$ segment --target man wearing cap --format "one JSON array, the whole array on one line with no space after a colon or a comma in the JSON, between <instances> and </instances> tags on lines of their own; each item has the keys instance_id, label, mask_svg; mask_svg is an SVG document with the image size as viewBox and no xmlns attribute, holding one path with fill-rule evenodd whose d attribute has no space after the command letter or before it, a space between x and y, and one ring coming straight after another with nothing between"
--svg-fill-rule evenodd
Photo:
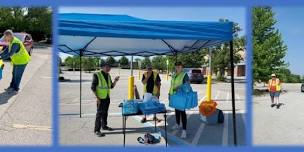
<instances>
[{"instance_id":1,"label":"man wearing cap","mask_svg":"<svg viewBox=\"0 0 304 152\"><path fill-rule=\"evenodd\" d=\"M12 31L13 30L6 30L4 33L4 42L5 40L8 44L8 48L7 46L3 53L0 54L0 58L4 59L8 59L10 58L13 65L12 80L9 87L6 90L6 91L14 93L18 93L19 89L19 86L26 66L30 60L30 57L23 43L19 39L15 37Z\"/></svg>"},{"instance_id":2,"label":"man wearing cap","mask_svg":"<svg viewBox=\"0 0 304 152\"><path fill-rule=\"evenodd\" d=\"M151 65L148 65L146 66L147 70L144 74L143 72L142 81L143 85L143 93L150 93L158 98L159 98L160 94L161 81L160 77L158 73L154 71L153 70ZM140 121L143 123L147 122L146 115L145 115L143 119ZM155 120L157 120L157 118L155 114L153 118Z\"/></svg>"},{"instance_id":3,"label":"man wearing cap","mask_svg":"<svg viewBox=\"0 0 304 152\"><path fill-rule=\"evenodd\" d=\"M101 128L104 130L112 131L113 129L108 126L107 123L108 111L110 104L110 89L114 88L116 84L119 79L119 76L115 77L114 82L112 82L111 77L109 73L111 69L111 66L107 63L101 65L102 69L101 71L97 72L93 75L93 81L91 87L91 89L95 95L97 99L97 112L96 116L94 133L98 136L100 137L105 136L105 134L100 132Z\"/></svg>"},{"instance_id":4,"label":"man wearing cap","mask_svg":"<svg viewBox=\"0 0 304 152\"><path fill-rule=\"evenodd\" d=\"M268 89L270 94L271 100L271 107L277 106L278 109L280 107L279 102L279 98L281 90L281 83L279 79L277 78L275 74L272 74L271 77L272 77L268 82Z\"/></svg>"}]
</instances>

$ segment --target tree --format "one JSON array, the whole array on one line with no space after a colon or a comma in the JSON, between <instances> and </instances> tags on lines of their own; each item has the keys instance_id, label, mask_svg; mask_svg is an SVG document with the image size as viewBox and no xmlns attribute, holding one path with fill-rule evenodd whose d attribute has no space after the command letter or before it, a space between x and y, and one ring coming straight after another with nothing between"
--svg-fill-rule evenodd
<instances>
[{"instance_id":1,"label":"tree","mask_svg":"<svg viewBox=\"0 0 304 152\"><path fill-rule=\"evenodd\" d=\"M29 8L23 7L25 8L19 7L8 7L4 8L0 8L0 30L1 32L7 30L7 29L11 29L15 32L25 32L30 33L35 41L38 41L43 40L46 38L51 38L51 25L52 13L50 8L44 7L33 7Z\"/></svg>"},{"instance_id":2,"label":"tree","mask_svg":"<svg viewBox=\"0 0 304 152\"><path fill-rule=\"evenodd\" d=\"M124 56L123 55L119 61L121 67L122 66L128 66L129 65L129 61L128 58L127 58Z\"/></svg>"},{"instance_id":3,"label":"tree","mask_svg":"<svg viewBox=\"0 0 304 152\"><path fill-rule=\"evenodd\" d=\"M151 65L151 61L149 57L145 57L142 61L141 66L142 69L145 69L147 65Z\"/></svg>"},{"instance_id":4,"label":"tree","mask_svg":"<svg viewBox=\"0 0 304 152\"><path fill-rule=\"evenodd\" d=\"M276 20L274 17L274 13L270 7L258 7L253 9L253 67L253 78L254 82L266 82L270 77L271 73L277 73L283 69L287 66L283 59L286 54L287 48L282 39L279 30L275 28Z\"/></svg>"},{"instance_id":5,"label":"tree","mask_svg":"<svg viewBox=\"0 0 304 152\"><path fill-rule=\"evenodd\" d=\"M166 58L162 56L156 56L152 58L152 65L154 69L163 70L167 69L166 68Z\"/></svg>"},{"instance_id":6,"label":"tree","mask_svg":"<svg viewBox=\"0 0 304 152\"><path fill-rule=\"evenodd\" d=\"M212 69L214 72L212 73L219 72L219 77L223 77L224 76L225 70L226 68L230 69L231 68L230 63L230 44L228 43L223 43L225 44L218 45L214 48L212 48ZM244 51L245 47L245 40L244 36L240 37L239 37L238 33L242 30L239 25L240 24L234 23L233 26L233 39L234 37L233 44L233 53L234 59L233 63L235 64L238 63L242 60L242 56L240 55L240 51ZM230 20L224 19L220 19L220 22L227 22Z\"/></svg>"},{"instance_id":7,"label":"tree","mask_svg":"<svg viewBox=\"0 0 304 152\"><path fill-rule=\"evenodd\" d=\"M108 56L110 57L107 57L106 62L112 66L115 66L116 62L116 61L112 56Z\"/></svg>"}]
</instances>

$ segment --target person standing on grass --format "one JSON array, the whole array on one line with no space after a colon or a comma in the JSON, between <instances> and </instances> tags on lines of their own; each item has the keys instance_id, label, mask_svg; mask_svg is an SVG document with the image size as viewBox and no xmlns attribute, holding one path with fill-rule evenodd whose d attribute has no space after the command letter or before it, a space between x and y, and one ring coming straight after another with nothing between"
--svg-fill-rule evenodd
<instances>
[{"instance_id":1,"label":"person standing on grass","mask_svg":"<svg viewBox=\"0 0 304 152\"><path fill-rule=\"evenodd\" d=\"M271 100L271 107L277 106L278 109L280 106L279 102L279 98L281 90L281 83L279 79L280 78L277 78L275 74L272 74L271 77L272 77L268 82L268 90L270 94Z\"/></svg>"},{"instance_id":2,"label":"person standing on grass","mask_svg":"<svg viewBox=\"0 0 304 152\"><path fill-rule=\"evenodd\" d=\"M169 96L175 94L180 88L181 90L181 86L186 83L189 83L189 76L183 70L183 65L181 62L177 62L175 65L175 73L172 77L170 90L169 95ZM181 138L186 138L187 136L186 130L187 124L187 117L186 112L184 109L183 111L181 110L175 109L176 124L174 125L172 129L175 130L180 128L180 120L182 123L182 131Z\"/></svg>"},{"instance_id":3,"label":"person standing on grass","mask_svg":"<svg viewBox=\"0 0 304 152\"><path fill-rule=\"evenodd\" d=\"M0 59L11 59L11 62L13 66L12 79L10 85L7 89L5 89L7 92L17 94L20 88L19 87L21 82L22 76L25 70L26 66L29 62L31 58L23 43L22 42L22 41L15 37L12 30L7 30L3 33L4 37L4 42L5 40L8 44L8 46L0 55Z\"/></svg>"},{"instance_id":4,"label":"person standing on grass","mask_svg":"<svg viewBox=\"0 0 304 152\"><path fill-rule=\"evenodd\" d=\"M150 93L158 98L159 98L160 94L161 80L159 75L155 70L154 72L151 65L147 65L147 71L143 74L142 78L142 82L144 86L143 87L144 91L142 92L146 93ZM141 123L145 123L147 121L146 114L143 119L142 118ZM156 116L156 114L154 114L153 120L155 121L159 121Z\"/></svg>"},{"instance_id":5,"label":"person standing on grass","mask_svg":"<svg viewBox=\"0 0 304 152\"><path fill-rule=\"evenodd\" d=\"M101 128L104 130L113 131L113 129L107 125L108 111L110 104L110 89L114 88L116 84L119 79L119 76L115 77L114 82L112 82L111 77L109 73L111 69L111 68L110 64L106 63L101 65L102 69L101 71L97 72L93 75L93 81L91 86L91 90L92 90L97 99L97 112L96 116L94 132L98 137L102 137L106 135L105 134L100 132Z\"/></svg>"}]
</instances>

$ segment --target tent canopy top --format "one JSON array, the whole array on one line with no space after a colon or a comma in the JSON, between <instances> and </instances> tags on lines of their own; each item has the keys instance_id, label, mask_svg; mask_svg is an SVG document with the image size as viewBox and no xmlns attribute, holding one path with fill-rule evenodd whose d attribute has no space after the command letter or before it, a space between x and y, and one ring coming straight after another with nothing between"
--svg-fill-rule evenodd
<instances>
[{"instance_id":1,"label":"tent canopy top","mask_svg":"<svg viewBox=\"0 0 304 152\"><path fill-rule=\"evenodd\" d=\"M233 22L205 22L183 21L168 21L146 20L124 15L94 14L67 13L69 14L59 14L59 51L74 55L81 55L79 54L90 56L116 56L129 55L140 56L163 55L167 55L180 52L183 53L188 52L192 52L221 43L232 40L233 36L232 28Z\"/></svg>"}]
</instances>

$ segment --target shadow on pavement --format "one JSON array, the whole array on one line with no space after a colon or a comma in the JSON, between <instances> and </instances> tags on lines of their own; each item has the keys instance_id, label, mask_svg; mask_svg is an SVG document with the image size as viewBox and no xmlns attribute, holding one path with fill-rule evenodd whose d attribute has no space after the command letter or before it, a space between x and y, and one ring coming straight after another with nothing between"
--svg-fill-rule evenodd
<instances>
[{"instance_id":1,"label":"shadow on pavement","mask_svg":"<svg viewBox=\"0 0 304 152\"><path fill-rule=\"evenodd\" d=\"M80 83L80 82L80 80L68 80L66 81L61 81L59 82L70 83ZM92 80L82 80L81 82L84 82L82 83L87 82L92 82Z\"/></svg>"},{"instance_id":2,"label":"shadow on pavement","mask_svg":"<svg viewBox=\"0 0 304 152\"><path fill-rule=\"evenodd\" d=\"M15 95L17 95L13 93L3 92L1 93L0 94L0 105L8 103L8 100Z\"/></svg>"},{"instance_id":3,"label":"shadow on pavement","mask_svg":"<svg viewBox=\"0 0 304 152\"><path fill-rule=\"evenodd\" d=\"M187 128L187 137L186 139L182 139L180 138L181 134L181 130L172 130L171 128L175 123L175 117L174 115L168 118L168 133L174 136L173 142L172 140L171 142L169 138L168 144L175 145L174 140L183 140L185 142L189 144L198 146L201 145L233 145L233 133L232 118L232 114L225 114L228 119L227 121L225 118L226 124L228 120L228 125L222 124L211 125L207 125L201 121L199 114L193 114L188 117ZM237 137L238 145L245 145L246 143L246 138L245 123L243 118L242 117L243 114L236 114L236 119ZM162 129L164 129L164 126L161 126Z\"/></svg>"}]
</instances>

